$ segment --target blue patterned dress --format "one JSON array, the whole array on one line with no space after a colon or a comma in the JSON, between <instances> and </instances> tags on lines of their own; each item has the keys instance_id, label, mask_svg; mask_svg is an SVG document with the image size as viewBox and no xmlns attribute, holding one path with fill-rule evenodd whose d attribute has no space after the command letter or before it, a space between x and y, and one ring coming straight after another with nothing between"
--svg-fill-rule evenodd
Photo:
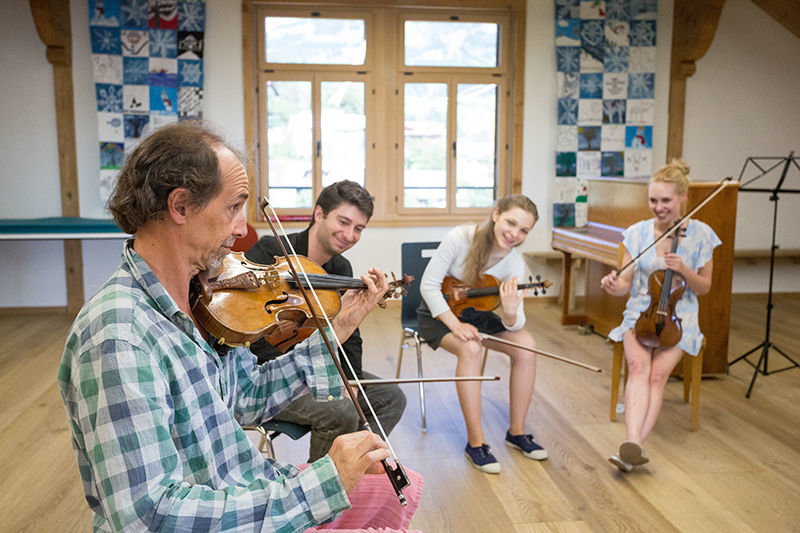
<instances>
[{"instance_id":1,"label":"blue patterned dress","mask_svg":"<svg viewBox=\"0 0 800 533\"><path fill-rule=\"evenodd\" d=\"M625 332L633 328L641 313L648 308L650 301L648 290L648 278L654 271L665 269L664 256L658 256L654 246L642 256L635 267L630 295L623 314L623 323L609 333L608 337L617 342L621 341ZM709 225L691 218L688 225L685 237L680 238L677 253L688 267L696 271L713 259L713 250L722 243ZM677 346L690 355L697 355L702 345L703 337L698 325L698 313L699 307L696 294L687 286L683 295L676 306L676 314L682 321L683 335ZM654 240L654 231L655 219L648 219L632 225L623 232L623 244L632 257L636 257L641 251Z\"/></svg>"}]
</instances>

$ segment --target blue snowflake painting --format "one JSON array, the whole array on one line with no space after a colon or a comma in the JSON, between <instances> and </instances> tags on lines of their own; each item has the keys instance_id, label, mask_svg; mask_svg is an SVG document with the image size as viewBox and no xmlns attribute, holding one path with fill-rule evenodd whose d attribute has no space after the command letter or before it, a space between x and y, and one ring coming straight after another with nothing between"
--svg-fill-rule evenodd
<instances>
[{"instance_id":1,"label":"blue snowflake painting","mask_svg":"<svg viewBox=\"0 0 800 533\"><path fill-rule=\"evenodd\" d=\"M652 99L654 96L654 73L629 73L628 92L628 98L633 99Z\"/></svg>"},{"instance_id":2,"label":"blue snowflake painting","mask_svg":"<svg viewBox=\"0 0 800 533\"><path fill-rule=\"evenodd\" d=\"M150 29L149 34L150 57L177 58L177 32L166 29Z\"/></svg>"},{"instance_id":3,"label":"blue snowflake painting","mask_svg":"<svg viewBox=\"0 0 800 533\"><path fill-rule=\"evenodd\" d=\"M602 98L603 86L603 75L600 73L586 73L580 75L580 97L594 99Z\"/></svg>"},{"instance_id":4,"label":"blue snowflake painting","mask_svg":"<svg viewBox=\"0 0 800 533\"><path fill-rule=\"evenodd\" d=\"M102 84L95 84L97 108L98 112L111 112L120 113L123 111L122 98L122 85Z\"/></svg>"},{"instance_id":5,"label":"blue snowflake painting","mask_svg":"<svg viewBox=\"0 0 800 533\"><path fill-rule=\"evenodd\" d=\"M179 77L180 85L187 86L202 87L203 83L203 77L202 62L193 60L179 60Z\"/></svg>"},{"instance_id":6,"label":"blue snowflake painting","mask_svg":"<svg viewBox=\"0 0 800 533\"><path fill-rule=\"evenodd\" d=\"M186 31L204 31L205 23L205 4L201 2L189 2L181 1L178 6L178 20L179 22L178 29Z\"/></svg>"},{"instance_id":7,"label":"blue snowflake painting","mask_svg":"<svg viewBox=\"0 0 800 533\"><path fill-rule=\"evenodd\" d=\"M656 42L656 21L644 20L642 21L635 21L631 22L629 34L631 46L655 46Z\"/></svg>"},{"instance_id":8,"label":"blue snowflake painting","mask_svg":"<svg viewBox=\"0 0 800 533\"><path fill-rule=\"evenodd\" d=\"M148 58L143 58L123 57L123 80L125 84L132 85L144 85L148 83Z\"/></svg>"},{"instance_id":9,"label":"blue snowflake painting","mask_svg":"<svg viewBox=\"0 0 800 533\"><path fill-rule=\"evenodd\" d=\"M629 9L629 4L628 0L606 0L606 20L625 21L630 18Z\"/></svg>"},{"instance_id":10,"label":"blue snowflake painting","mask_svg":"<svg viewBox=\"0 0 800 533\"><path fill-rule=\"evenodd\" d=\"M567 73L577 73L580 69L580 49L576 47L560 47L556 47L557 58L557 71Z\"/></svg>"},{"instance_id":11,"label":"blue snowflake painting","mask_svg":"<svg viewBox=\"0 0 800 533\"><path fill-rule=\"evenodd\" d=\"M112 54L117 55L121 54L120 32L120 28L102 27L94 27L90 27L91 45L92 53L101 54Z\"/></svg>"},{"instance_id":12,"label":"blue snowflake painting","mask_svg":"<svg viewBox=\"0 0 800 533\"><path fill-rule=\"evenodd\" d=\"M121 4L122 18L122 26L126 29L143 29L147 28L149 11L148 4L148 0L122 0Z\"/></svg>"},{"instance_id":13,"label":"blue snowflake painting","mask_svg":"<svg viewBox=\"0 0 800 533\"><path fill-rule=\"evenodd\" d=\"M605 48L603 65L605 72L627 72L629 65L629 48L622 46L606 46Z\"/></svg>"},{"instance_id":14,"label":"blue snowflake painting","mask_svg":"<svg viewBox=\"0 0 800 533\"><path fill-rule=\"evenodd\" d=\"M600 20L583 20L581 23L581 32L580 32L582 44L583 45L597 46L602 44L604 39L604 23Z\"/></svg>"},{"instance_id":15,"label":"blue snowflake painting","mask_svg":"<svg viewBox=\"0 0 800 533\"><path fill-rule=\"evenodd\" d=\"M558 125L577 125L578 105L578 100L570 98L560 98L558 101Z\"/></svg>"}]
</instances>

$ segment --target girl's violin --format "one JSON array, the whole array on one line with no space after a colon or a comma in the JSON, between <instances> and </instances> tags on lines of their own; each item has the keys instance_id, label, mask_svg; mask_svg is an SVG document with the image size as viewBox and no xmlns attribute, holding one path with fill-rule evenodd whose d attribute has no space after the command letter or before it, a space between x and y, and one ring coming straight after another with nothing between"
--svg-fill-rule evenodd
<instances>
[{"instance_id":1,"label":"girl's violin","mask_svg":"<svg viewBox=\"0 0 800 533\"><path fill-rule=\"evenodd\" d=\"M204 328L222 344L233 346L247 346L277 327L280 321L290 321L296 324L302 324L312 315L290 271L286 257L278 257L273 265L263 265L249 261L241 252L232 252L225 257L221 266L213 272L207 271L199 273L200 290L192 305L193 315ZM367 287L360 279L327 274L324 269L307 257L297 256L303 270L308 273L308 281L316 288L321 307L327 316L334 317L339 311L341 305L339 291L349 289L363 289ZM410 282L409 276L402 280L390 282L385 298L392 296L398 288ZM304 337L298 339L284 350L310 335L310 330ZM308 288L305 278L301 278L304 288Z\"/></svg>"},{"instance_id":2,"label":"girl's violin","mask_svg":"<svg viewBox=\"0 0 800 533\"><path fill-rule=\"evenodd\" d=\"M643 345L650 348L666 348L674 346L679 342L682 336L682 330L681 319L676 316L675 309L686 288L686 282L684 278L670 269L654 271L650 276L648 282L648 289L651 299L649 307L639 316L635 326L635 335L638 341ZM677 249L681 230L679 229L670 236L673 240L670 253L675 253Z\"/></svg>"},{"instance_id":3,"label":"girl's violin","mask_svg":"<svg viewBox=\"0 0 800 533\"><path fill-rule=\"evenodd\" d=\"M446 302L455 315L460 317L465 309L470 308L480 311L490 311L496 309L500 304L499 290L500 280L490 274L482 274L473 287L468 287L459 280L451 276L447 276L443 279L441 289ZM542 281L538 275L533 283L533 278L529 278L531 282L517 285L517 290L523 290L529 288L535 288L534 292L536 296L540 288L542 294L546 294L546 289L553 284L547 280Z\"/></svg>"}]
</instances>

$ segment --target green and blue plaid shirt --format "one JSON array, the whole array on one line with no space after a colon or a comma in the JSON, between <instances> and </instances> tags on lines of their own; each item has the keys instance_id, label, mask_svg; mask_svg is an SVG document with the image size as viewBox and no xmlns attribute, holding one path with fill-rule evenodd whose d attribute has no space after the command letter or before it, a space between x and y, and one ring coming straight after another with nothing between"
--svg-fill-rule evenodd
<instances>
[{"instance_id":1,"label":"green and blue plaid shirt","mask_svg":"<svg viewBox=\"0 0 800 533\"><path fill-rule=\"evenodd\" d=\"M297 396L306 392L321 400L341 397L342 383L317 333L284 356L259 367L251 351L236 347L221 356L205 341L191 319L180 310L143 259L133 249L131 240L124 247L122 265L83 308L69 333L57 379L65 403L86 500L94 513L94 530L227 530L297 531L328 520L351 505L329 455L302 471L263 457L250 442L240 426L267 420Z\"/></svg>"}]
</instances>

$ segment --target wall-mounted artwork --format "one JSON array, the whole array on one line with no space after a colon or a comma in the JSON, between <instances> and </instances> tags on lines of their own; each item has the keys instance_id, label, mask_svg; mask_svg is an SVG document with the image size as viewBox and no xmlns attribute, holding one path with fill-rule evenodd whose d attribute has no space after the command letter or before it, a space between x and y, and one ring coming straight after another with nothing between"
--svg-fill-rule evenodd
<instances>
[{"instance_id":1,"label":"wall-mounted artwork","mask_svg":"<svg viewBox=\"0 0 800 533\"><path fill-rule=\"evenodd\" d=\"M202 118L205 5L204 0L88 0L89 25L97 107L100 162L99 178L101 198L105 201L110 194L116 176L124 161L124 157L148 134L159 126L179 120Z\"/></svg>"},{"instance_id":2,"label":"wall-mounted artwork","mask_svg":"<svg viewBox=\"0 0 800 533\"><path fill-rule=\"evenodd\" d=\"M586 177L631 177L648 176L652 170L652 138L654 114L654 88L657 0L556 0L557 127L555 194L553 210L553 226L557 227L586 225L587 219L587 194Z\"/></svg>"}]
</instances>

